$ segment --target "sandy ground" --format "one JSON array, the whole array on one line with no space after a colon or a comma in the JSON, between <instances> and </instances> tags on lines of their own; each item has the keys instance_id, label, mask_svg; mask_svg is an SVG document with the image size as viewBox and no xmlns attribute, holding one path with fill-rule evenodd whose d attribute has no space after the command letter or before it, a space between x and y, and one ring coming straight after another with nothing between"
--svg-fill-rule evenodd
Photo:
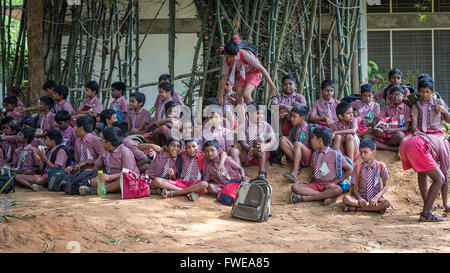
<instances>
[{"instance_id":1,"label":"sandy ground","mask_svg":"<svg viewBox=\"0 0 450 273\"><path fill-rule=\"evenodd\" d=\"M278 253L295 252L301 253L318 252L450 252L450 220L439 223L419 223L418 219L422 204L414 171L402 171L400 161L396 161L393 152L378 152L377 159L386 163L390 173L390 187L386 195L393 205L384 215L360 212L347 214L342 212L342 196L335 204L325 207L318 202L291 205L289 201L291 183L281 176L290 166L268 165L268 180L273 188L271 212L274 216L265 223L257 223L231 218L231 208L220 204L211 196L203 196L193 203L182 197L163 200L158 196L122 201L119 194L111 194L103 198L95 196L86 197L65 195L64 193L43 191L36 193L19 187L14 194L0 196L4 203L7 198L13 205L8 213L11 217L4 218L0 225L0 252L69 252L73 251L90 252L239 252L274 252ZM306 179L311 173L311 168L303 169L300 179ZM254 177L258 171L255 166L247 169L250 177ZM440 198L436 202L439 207L437 214L442 215L442 202Z\"/></svg>"}]
</instances>

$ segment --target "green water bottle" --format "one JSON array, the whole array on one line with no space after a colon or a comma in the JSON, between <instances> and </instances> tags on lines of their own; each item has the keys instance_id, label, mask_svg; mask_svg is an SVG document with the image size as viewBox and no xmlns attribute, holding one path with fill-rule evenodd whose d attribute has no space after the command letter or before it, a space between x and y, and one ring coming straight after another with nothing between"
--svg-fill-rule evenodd
<instances>
[{"instance_id":1,"label":"green water bottle","mask_svg":"<svg viewBox=\"0 0 450 273\"><path fill-rule=\"evenodd\" d=\"M99 170L98 172L97 179L97 192L98 196L103 197L101 196L106 196L106 189L105 182L102 178L103 171Z\"/></svg>"}]
</instances>

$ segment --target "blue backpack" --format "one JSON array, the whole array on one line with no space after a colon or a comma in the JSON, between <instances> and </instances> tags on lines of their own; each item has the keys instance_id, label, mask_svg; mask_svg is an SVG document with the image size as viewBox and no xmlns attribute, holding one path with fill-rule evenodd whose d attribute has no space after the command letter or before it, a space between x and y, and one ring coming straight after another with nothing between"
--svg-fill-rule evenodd
<instances>
[{"instance_id":1,"label":"blue backpack","mask_svg":"<svg viewBox=\"0 0 450 273\"><path fill-rule=\"evenodd\" d=\"M337 149L332 147L332 149L336 151L336 168L340 183L339 184L343 190L344 192L348 192L350 188L351 182L351 176L350 176L344 180L343 179L343 173L345 172L341 165L342 157L343 156L344 156L346 160L353 169L353 161L348 157L344 155L342 155L341 151Z\"/></svg>"}]
</instances>

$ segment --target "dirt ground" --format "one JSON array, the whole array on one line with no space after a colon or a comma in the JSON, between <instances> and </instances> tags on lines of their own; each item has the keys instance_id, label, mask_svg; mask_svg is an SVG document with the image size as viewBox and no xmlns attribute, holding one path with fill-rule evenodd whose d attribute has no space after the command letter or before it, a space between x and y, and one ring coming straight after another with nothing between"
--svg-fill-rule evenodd
<instances>
[{"instance_id":1,"label":"dirt ground","mask_svg":"<svg viewBox=\"0 0 450 273\"><path fill-rule=\"evenodd\" d=\"M450 220L439 223L419 223L418 219L422 204L414 171L402 171L400 160L396 161L394 153L378 152L377 159L386 163L390 174L390 187L386 195L393 205L384 215L373 213L343 213L342 196L333 204L326 207L316 202L293 205L289 203L291 183L282 178L282 173L287 171L290 166L268 165L268 180L273 188L271 212L274 216L265 223L257 223L231 218L231 208L220 204L211 196L203 196L193 203L182 197L163 200L158 196L122 201L119 194L111 194L105 197L90 196L86 197L65 195L64 193L43 191L36 193L19 187L14 194L0 196L3 203L8 201L13 205L0 224L0 252L53 252L63 253L80 251L85 252L199 252L232 253L237 252L314 253L335 252L450 252ZM306 179L311 173L311 168L303 169L300 179ZM256 176L257 170L255 166L247 169L250 178ZM435 202L439 207L437 214L443 215L441 198Z\"/></svg>"}]
</instances>

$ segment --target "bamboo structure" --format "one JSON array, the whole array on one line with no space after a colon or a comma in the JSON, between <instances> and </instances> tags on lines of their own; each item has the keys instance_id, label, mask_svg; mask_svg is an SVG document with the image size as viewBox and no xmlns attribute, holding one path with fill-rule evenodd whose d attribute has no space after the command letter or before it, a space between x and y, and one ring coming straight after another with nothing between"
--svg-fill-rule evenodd
<instances>
[{"instance_id":1,"label":"bamboo structure","mask_svg":"<svg viewBox=\"0 0 450 273\"><path fill-rule=\"evenodd\" d=\"M282 76L288 72L297 78L297 92L302 93L310 105L319 97L317 88L324 79L333 79L336 83L335 96L340 98L352 92L352 74L359 71L353 71L352 60L356 59L360 65L361 13L361 0L355 0L254 0L217 0L213 1L192 0L202 24L194 50L191 70L186 75L184 101L192 106L195 97L209 97L217 95L221 73L208 73L222 66L225 57L218 54L219 47L231 38L234 33L239 33L242 38L255 46L258 51L258 58L280 90ZM98 79L102 90L109 88L115 76L132 90L148 85L139 77L140 63L140 50L161 10L165 7L169 10L168 52L169 58L169 72L174 78L176 27L176 2L172 0L162 0L154 18L141 36L139 11L142 5L138 0L118 1L90 0L82 1L80 6L68 6L66 1L50 0L41 0L43 4L43 47L45 79L54 79L76 91L91 79ZM24 0L21 21L16 23L10 15L12 10L11 0L0 0L0 21L1 77L3 81L3 94L6 86L16 85L22 87L27 85L28 54L26 48L27 33L26 24L27 4L30 0ZM269 99L269 88L264 79L253 94L254 100L264 103ZM78 93L72 95L71 99L76 105L83 95ZM20 24L18 33L13 34L11 28L12 23ZM100 95L103 100L110 96ZM362 76L359 70L360 82Z\"/></svg>"}]
</instances>

